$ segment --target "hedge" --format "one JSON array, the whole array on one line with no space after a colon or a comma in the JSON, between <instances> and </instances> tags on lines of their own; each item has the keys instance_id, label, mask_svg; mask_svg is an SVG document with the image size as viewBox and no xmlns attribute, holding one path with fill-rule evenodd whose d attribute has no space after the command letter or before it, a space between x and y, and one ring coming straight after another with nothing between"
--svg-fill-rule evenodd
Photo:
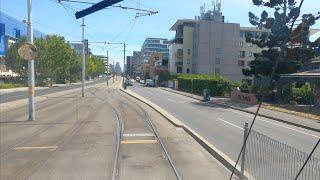
<instances>
[{"instance_id":1,"label":"hedge","mask_svg":"<svg viewBox=\"0 0 320 180\"><path fill-rule=\"evenodd\" d=\"M0 84L0 89L8 89L20 87L25 87L28 85L22 84Z\"/></svg>"},{"instance_id":2,"label":"hedge","mask_svg":"<svg viewBox=\"0 0 320 180\"><path fill-rule=\"evenodd\" d=\"M178 78L179 90L192 93L201 95L202 94L204 89L209 89L211 94L211 96L223 96L227 93L230 93L233 87L237 86L238 85L234 82L222 77L223 76L213 75L179 75Z\"/></svg>"}]
</instances>

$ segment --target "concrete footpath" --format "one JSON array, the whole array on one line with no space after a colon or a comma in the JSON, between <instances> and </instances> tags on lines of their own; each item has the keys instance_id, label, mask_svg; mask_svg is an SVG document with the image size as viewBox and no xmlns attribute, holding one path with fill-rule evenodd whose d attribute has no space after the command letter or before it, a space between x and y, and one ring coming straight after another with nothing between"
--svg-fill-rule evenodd
<instances>
[{"instance_id":1,"label":"concrete footpath","mask_svg":"<svg viewBox=\"0 0 320 180\"><path fill-rule=\"evenodd\" d=\"M261 107L259 112L259 116L267 118L288 124L303 128L317 132L320 132L320 121L312 119L302 117L282 112L272 110ZM231 102L229 99L225 98L211 98L210 104L211 103L225 107L234 109L251 114L255 114L257 110L257 105L253 106L239 103ZM178 94L195 99L199 100L203 100L203 96L196 95L189 93L184 92L170 89L171 88L159 88L162 90Z\"/></svg>"},{"instance_id":2,"label":"concrete footpath","mask_svg":"<svg viewBox=\"0 0 320 180\"><path fill-rule=\"evenodd\" d=\"M229 170L229 176L231 172L235 163L233 160L215 146L208 141L187 125L185 124L180 120L170 114L159 106L153 103L147 99L139 95L132 91L127 89L122 91L137 99L149 106L153 109L159 113L172 124L178 128L182 129L188 134L211 155L217 161L222 165ZM235 174L239 177L240 173L240 169L238 166L235 172ZM213 178L216 179L228 179L228 175L224 178ZM244 173L248 178L248 173Z\"/></svg>"}]
</instances>

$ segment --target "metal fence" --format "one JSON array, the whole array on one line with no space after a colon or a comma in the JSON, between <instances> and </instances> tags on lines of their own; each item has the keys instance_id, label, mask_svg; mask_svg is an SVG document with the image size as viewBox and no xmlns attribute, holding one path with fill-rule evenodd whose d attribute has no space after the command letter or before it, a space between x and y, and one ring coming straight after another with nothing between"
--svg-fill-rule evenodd
<instances>
[{"instance_id":1,"label":"metal fence","mask_svg":"<svg viewBox=\"0 0 320 180\"><path fill-rule=\"evenodd\" d=\"M271 138L255 131L252 131L249 136L246 146L245 151L245 160L244 167L246 175L248 179L265 180L294 180L301 167L302 167L308 156L308 154L300 151L292 147ZM314 157L311 157L298 179L301 180L320 180L320 160Z\"/></svg>"}]
</instances>

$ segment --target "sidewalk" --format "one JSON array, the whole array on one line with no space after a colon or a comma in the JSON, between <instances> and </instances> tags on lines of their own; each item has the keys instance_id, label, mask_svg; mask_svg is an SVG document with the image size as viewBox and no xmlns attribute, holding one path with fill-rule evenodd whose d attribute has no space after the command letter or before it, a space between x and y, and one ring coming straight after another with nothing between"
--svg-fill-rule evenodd
<instances>
[{"instance_id":1,"label":"sidewalk","mask_svg":"<svg viewBox=\"0 0 320 180\"><path fill-rule=\"evenodd\" d=\"M302 117L292 114L282 112L269 109L262 107L265 105L263 105L260 110L259 112L259 116L271 119L288 124L307 129L317 132L320 132L320 121L318 120ZM211 98L211 103L230 108L234 109L248 113L253 114L257 111L258 105L250 105L234 102L233 102L228 98ZM189 93L184 92L170 89L171 88L160 88L160 89L174 93L193 98L198 100L202 100L203 98L202 96L196 95Z\"/></svg>"}]
</instances>

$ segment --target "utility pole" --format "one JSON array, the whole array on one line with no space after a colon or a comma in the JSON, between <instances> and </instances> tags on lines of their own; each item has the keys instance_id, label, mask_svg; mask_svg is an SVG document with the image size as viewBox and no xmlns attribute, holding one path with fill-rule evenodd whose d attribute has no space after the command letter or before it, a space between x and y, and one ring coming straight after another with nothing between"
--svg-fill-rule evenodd
<instances>
[{"instance_id":1,"label":"utility pole","mask_svg":"<svg viewBox=\"0 0 320 180\"><path fill-rule=\"evenodd\" d=\"M114 58L113 61L113 71L112 69L113 77L113 82L114 84L115 72L115 67Z\"/></svg>"},{"instance_id":2,"label":"utility pole","mask_svg":"<svg viewBox=\"0 0 320 180\"><path fill-rule=\"evenodd\" d=\"M109 76L110 67L109 66L109 62L108 49L107 52L107 79L106 77L107 82L107 86L108 86Z\"/></svg>"},{"instance_id":3,"label":"utility pole","mask_svg":"<svg viewBox=\"0 0 320 180\"><path fill-rule=\"evenodd\" d=\"M124 46L124 50L123 65L123 88L125 88L125 84L126 72L125 66L126 52L126 44L124 41L123 46Z\"/></svg>"},{"instance_id":4,"label":"utility pole","mask_svg":"<svg viewBox=\"0 0 320 180\"><path fill-rule=\"evenodd\" d=\"M81 24L82 28L82 97L86 96L84 94L85 89L84 91L85 85L85 55L86 57L85 50L85 46L84 31L84 26L85 28L84 22L84 18L82 18L82 26Z\"/></svg>"},{"instance_id":5,"label":"utility pole","mask_svg":"<svg viewBox=\"0 0 320 180\"><path fill-rule=\"evenodd\" d=\"M35 93L35 79L34 64L34 60L28 60L28 90L29 108L29 116L28 120L33 121L35 120L35 101L34 97ZM31 44L33 44L33 36L32 17L32 0L27 0L28 12L28 20L27 24L28 28L28 42Z\"/></svg>"}]
</instances>

